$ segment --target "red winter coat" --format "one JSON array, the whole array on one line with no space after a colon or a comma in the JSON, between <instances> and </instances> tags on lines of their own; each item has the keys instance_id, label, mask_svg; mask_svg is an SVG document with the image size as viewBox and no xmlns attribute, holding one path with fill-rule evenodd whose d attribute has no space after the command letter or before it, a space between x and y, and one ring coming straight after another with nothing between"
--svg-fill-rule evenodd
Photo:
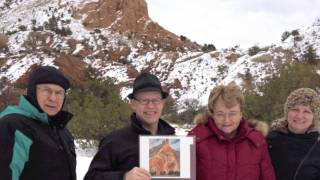
<instances>
[{"instance_id":1,"label":"red winter coat","mask_svg":"<svg viewBox=\"0 0 320 180\"><path fill-rule=\"evenodd\" d=\"M230 139L221 131L217 128L213 120L210 116L206 124L199 124L188 133L192 135L196 136L196 154L197 164L196 166L197 180L276 180L271 161L268 152L266 140L263 135L249 127L247 121L243 119L242 120L239 126L238 133L234 138Z\"/></svg>"}]
</instances>

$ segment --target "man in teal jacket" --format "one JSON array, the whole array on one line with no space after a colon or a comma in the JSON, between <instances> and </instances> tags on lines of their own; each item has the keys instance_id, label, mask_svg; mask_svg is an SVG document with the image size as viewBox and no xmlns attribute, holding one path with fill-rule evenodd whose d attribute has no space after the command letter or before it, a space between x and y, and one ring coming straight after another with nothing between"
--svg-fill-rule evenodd
<instances>
[{"instance_id":1,"label":"man in teal jacket","mask_svg":"<svg viewBox=\"0 0 320 180\"><path fill-rule=\"evenodd\" d=\"M72 117L71 113L62 110L65 100L65 95L70 86L68 79L59 71L56 68L48 66L41 66L34 70L30 76L26 96L21 96L18 106L10 106L0 113L0 180L76 180L76 158L73 137L65 127L68 122Z\"/></svg>"}]
</instances>

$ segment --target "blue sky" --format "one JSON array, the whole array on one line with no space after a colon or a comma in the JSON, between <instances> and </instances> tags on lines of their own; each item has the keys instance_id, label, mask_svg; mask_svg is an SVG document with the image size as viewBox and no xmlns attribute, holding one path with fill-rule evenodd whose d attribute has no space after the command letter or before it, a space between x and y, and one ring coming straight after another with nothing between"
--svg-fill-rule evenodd
<instances>
[{"instance_id":1,"label":"blue sky","mask_svg":"<svg viewBox=\"0 0 320 180\"><path fill-rule=\"evenodd\" d=\"M194 41L202 44L206 43L213 44L218 48L226 48L238 45L243 48L247 48L256 45L264 46L280 41L283 31L289 31L311 25L320 15L320 0L146 0L148 4L149 17L168 30L178 35L183 35Z\"/></svg>"}]
</instances>

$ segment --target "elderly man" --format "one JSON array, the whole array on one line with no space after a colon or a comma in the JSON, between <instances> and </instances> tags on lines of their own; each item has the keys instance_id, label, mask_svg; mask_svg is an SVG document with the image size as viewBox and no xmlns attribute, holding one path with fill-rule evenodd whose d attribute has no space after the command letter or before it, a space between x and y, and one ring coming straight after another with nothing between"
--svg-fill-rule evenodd
<instances>
[{"instance_id":1,"label":"elderly man","mask_svg":"<svg viewBox=\"0 0 320 180\"><path fill-rule=\"evenodd\" d=\"M165 102L164 101L169 94L163 90L157 77L148 73L141 73L135 80L133 86L133 92L127 96L130 100L130 106L134 112L131 117L131 125L125 128L115 131L108 135L101 141L98 152L95 156L85 177L85 180L150 180L151 174L146 170L138 167L139 163L139 135L173 135L175 132L174 128L164 121L160 119Z\"/></svg>"},{"instance_id":2,"label":"elderly man","mask_svg":"<svg viewBox=\"0 0 320 180\"><path fill-rule=\"evenodd\" d=\"M21 96L18 106L10 106L0 113L0 172L1 180L76 180L76 159L73 138L69 132L65 127L68 122L72 117L72 114L62 110L65 100L66 89L69 89L69 82L63 74L54 67L46 66L40 66L32 72L29 78L26 96Z\"/></svg>"}]
</instances>

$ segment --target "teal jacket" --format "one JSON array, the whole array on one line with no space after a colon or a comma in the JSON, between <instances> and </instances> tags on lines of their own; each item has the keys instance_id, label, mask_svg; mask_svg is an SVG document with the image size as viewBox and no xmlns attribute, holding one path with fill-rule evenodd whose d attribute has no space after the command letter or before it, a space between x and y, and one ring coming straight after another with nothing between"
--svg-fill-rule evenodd
<instances>
[{"instance_id":1,"label":"teal jacket","mask_svg":"<svg viewBox=\"0 0 320 180\"><path fill-rule=\"evenodd\" d=\"M53 118L49 118L47 114L40 111L36 108L23 96L21 96L18 106L10 106L0 113L0 174L1 180L57 180L76 180L76 159L73 138L69 131L65 127L68 122L72 117L72 114L65 111L61 111Z\"/></svg>"}]
</instances>

